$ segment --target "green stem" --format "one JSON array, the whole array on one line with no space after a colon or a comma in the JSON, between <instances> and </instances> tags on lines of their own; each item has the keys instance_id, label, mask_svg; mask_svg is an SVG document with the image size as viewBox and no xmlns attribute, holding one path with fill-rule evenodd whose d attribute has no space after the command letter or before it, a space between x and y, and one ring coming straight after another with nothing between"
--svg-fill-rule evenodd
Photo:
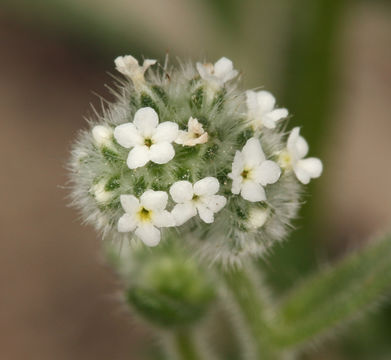
<instances>
[{"instance_id":1,"label":"green stem","mask_svg":"<svg viewBox=\"0 0 391 360\"><path fill-rule=\"evenodd\" d=\"M200 353L199 349L195 340L190 331L181 329L176 331L174 335L174 351L178 360L200 360L204 358Z\"/></svg>"},{"instance_id":2,"label":"green stem","mask_svg":"<svg viewBox=\"0 0 391 360\"><path fill-rule=\"evenodd\" d=\"M233 299L245 329L248 333L248 337L252 338L252 348L247 350L249 358L263 360L279 359L276 353L271 346L272 342L272 333L268 319L270 312L270 306L266 298L267 290L263 292L263 287L261 283L256 283L251 274L251 269L239 268L232 268L230 269L221 269L220 272Z\"/></svg>"}]
</instances>

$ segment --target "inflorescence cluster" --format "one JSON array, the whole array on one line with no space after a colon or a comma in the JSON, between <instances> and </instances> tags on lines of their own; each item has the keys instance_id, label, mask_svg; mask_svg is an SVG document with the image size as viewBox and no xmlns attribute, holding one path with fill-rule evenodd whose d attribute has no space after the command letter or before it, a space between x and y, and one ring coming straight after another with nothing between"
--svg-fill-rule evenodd
<instances>
[{"instance_id":1,"label":"inflorescence cluster","mask_svg":"<svg viewBox=\"0 0 391 360\"><path fill-rule=\"evenodd\" d=\"M180 69L167 67L148 71L148 78L144 76L148 69L155 64L155 60L144 60L142 67L132 55L115 59L116 69L125 76L125 80L120 80L116 92L116 101L103 109L102 114L90 122L90 128L81 132L73 147L71 163L74 202L82 211L84 219L93 225L112 241L141 241L149 246L157 246L162 238L172 236L197 245L203 255L211 260L234 261L250 254L259 255L270 245L284 237L299 207L301 185L322 174L322 162L316 158L306 158L309 147L296 126L288 135L284 129L288 111L277 107L273 95L266 91L240 91L237 86L238 72L228 58L222 58L215 63L181 64Z\"/></svg>"}]
</instances>

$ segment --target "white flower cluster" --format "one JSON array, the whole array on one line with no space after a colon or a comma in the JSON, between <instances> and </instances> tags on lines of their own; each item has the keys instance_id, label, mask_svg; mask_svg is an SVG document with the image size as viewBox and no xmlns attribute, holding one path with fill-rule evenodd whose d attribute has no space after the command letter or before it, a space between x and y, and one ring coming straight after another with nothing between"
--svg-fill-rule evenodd
<instances>
[{"instance_id":1,"label":"white flower cluster","mask_svg":"<svg viewBox=\"0 0 391 360\"><path fill-rule=\"evenodd\" d=\"M170 193L173 200L177 203L170 214L166 209L168 198L168 194L163 191L146 190L139 199L132 195L121 195L121 204L125 212L118 222L118 232L130 232L135 230L135 234L148 246L156 246L160 241L160 232L157 228L166 227L179 226L183 224L198 213L201 219L206 223L212 223L214 220L214 214L221 210L226 203L226 198L219 195L215 195L218 191L220 186L218 180L212 177L208 177L196 182L194 185L187 181L183 181L175 182L170 188Z\"/></svg>"},{"instance_id":2,"label":"white flower cluster","mask_svg":"<svg viewBox=\"0 0 391 360\"><path fill-rule=\"evenodd\" d=\"M182 71L174 70L166 77L167 70L145 79L145 73L157 60L146 59L142 66L132 55L115 58L116 69L129 79L118 96L118 100L77 146L74 165L77 188L74 194L75 201L86 209L87 218L104 225L104 231L113 233L113 223L117 234L133 233L148 246L156 246L161 240L161 228L182 226L198 215L202 222L183 228L186 233L200 228L199 236L208 236L213 241L220 241L215 248L232 248L239 254L248 242L248 249L261 248L272 239L281 239L298 208L300 191L298 182L305 184L322 174L322 162L316 158L306 158L309 146L296 126L286 139L282 131L284 122L288 115L287 109L277 107L275 97L268 90L237 92L235 79L239 73L233 66L232 61L223 57L215 63L199 63ZM214 225L218 234L202 223ZM80 196L85 188L90 197ZM223 217L215 215L225 208ZM91 203L91 194L96 203Z\"/></svg>"}]
</instances>

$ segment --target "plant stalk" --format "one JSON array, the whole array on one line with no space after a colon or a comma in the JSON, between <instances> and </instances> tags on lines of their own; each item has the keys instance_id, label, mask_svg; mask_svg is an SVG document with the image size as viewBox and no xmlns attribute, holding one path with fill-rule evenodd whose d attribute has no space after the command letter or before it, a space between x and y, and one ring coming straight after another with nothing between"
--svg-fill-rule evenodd
<instances>
[{"instance_id":1,"label":"plant stalk","mask_svg":"<svg viewBox=\"0 0 391 360\"><path fill-rule=\"evenodd\" d=\"M256 282L252 275L252 268L240 268L236 267L229 269L220 269L220 273L225 281L225 284L234 302L237 311L240 315L240 320L244 328L248 332L247 336L251 339L251 348L245 351L249 359L266 360L270 360L279 359L275 349L272 348L272 331L268 318L271 313L271 306L267 299L267 290L263 291L264 288L261 283ZM248 346L248 341L244 341L244 346Z\"/></svg>"}]
</instances>

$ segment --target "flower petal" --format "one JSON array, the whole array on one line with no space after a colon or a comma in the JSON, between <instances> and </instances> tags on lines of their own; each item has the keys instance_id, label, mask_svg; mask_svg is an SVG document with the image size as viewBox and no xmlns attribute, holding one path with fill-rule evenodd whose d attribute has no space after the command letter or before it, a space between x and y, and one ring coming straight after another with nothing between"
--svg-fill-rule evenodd
<instances>
[{"instance_id":1,"label":"flower petal","mask_svg":"<svg viewBox=\"0 0 391 360\"><path fill-rule=\"evenodd\" d=\"M176 223L174 219L174 216L169 212L165 210L161 211L158 211L153 213L152 222L156 227L171 227L176 225Z\"/></svg>"},{"instance_id":2,"label":"flower petal","mask_svg":"<svg viewBox=\"0 0 391 360\"><path fill-rule=\"evenodd\" d=\"M217 179L213 177L207 177L197 181L194 185L194 192L196 195L203 196L214 195L219 189L220 185Z\"/></svg>"},{"instance_id":3,"label":"flower petal","mask_svg":"<svg viewBox=\"0 0 391 360\"><path fill-rule=\"evenodd\" d=\"M242 182L242 178L241 177L233 179L231 191L234 194L239 194L241 190Z\"/></svg>"},{"instance_id":4,"label":"flower petal","mask_svg":"<svg viewBox=\"0 0 391 360\"><path fill-rule=\"evenodd\" d=\"M196 208L193 204L191 201L184 203L175 205L175 206L171 212L175 220L175 222L176 226L180 226L193 217L197 214Z\"/></svg>"},{"instance_id":5,"label":"flower petal","mask_svg":"<svg viewBox=\"0 0 391 360\"><path fill-rule=\"evenodd\" d=\"M199 204L196 206L200 217L205 223L213 223L214 221L214 215L213 211L208 208L207 207L207 206L200 204Z\"/></svg>"},{"instance_id":6,"label":"flower petal","mask_svg":"<svg viewBox=\"0 0 391 360\"><path fill-rule=\"evenodd\" d=\"M164 164L168 162L173 159L175 155L175 151L173 147L170 143L166 142L160 142L162 143L153 144L150 148L149 156L151 161L158 164Z\"/></svg>"},{"instance_id":7,"label":"flower petal","mask_svg":"<svg viewBox=\"0 0 391 360\"><path fill-rule=\"evenodd\" d=\"M210 76L211 72L213 69L213 65L211 64L205 64L198 62L196 63L196 67L201 77L201 78L206 79Z\"/></svg>"},{"instance_id":8,"label":"flower petal","mask_svg":"<svg viewBox=\"0 0 391 360\"><path fill-rule=\"evenodd\" d=\"M242 154L244 158L244 161L245 167L251 167L251 168L256 166L263 162L265 160L265 156L261 146L260 141L256 138L253 137L248 140L242 150Z\"/></svg>"},{"instance_id":9,"label":"flower petal","mask_svg":"<svg viewBox=\"0 0 391 360\"><path fill-rule=\"evenodd\" d=\"M166 122L160 123L155 130L154 135L153 133L152 139L154 143L167 142L171 143L172 142L177 138L178 134L178 126L177 124L173 122L168 121Z\"/></svg>"},{"instance_id":10,"label":"flower petal","mask_svg":"<svg viewBox=\"0 0 391 360\"><path fill-rule=\"evenodd\" d=\"M294 167L294 171L299 181L303 183L303 184L307 184L309 183L311 178L318 178L321 174L323 170L323 166L321 160L317 158L313 158L302 159L304 160L299 160L295 166Z\"/></svg>"},{"instance_id":11,"label":"flower petal","mask_svg":"<svg viewBox=\"0 0 391 360\"><path fill-rule=\"evenodd\" d=\"M232 79L237 76L238 72L238 71L233 69L233 62L229 59L225 57L221 57L214 65L214 75L219 78L224 82L228 81Z\"/></svg>"},{"instance_id":12,"label":"flower petal","mask_svg":"<svg viewBox=\"0 0 391 360\"><path fill-rule=\"evenodd\" d=\"M168 195L166 192L162 191L147 190L141 195L140 200L141 205L147 209L148 210L160 211L164 210L167 204L168 199Z\"/></svg>"},{"instance_id":13,"label":"flower petal","mask_svg":"<svg viewBox=\"0 0 391 360\"><path fill-rule=\"evenodd\" d=\"M242 184L241 191L241 195L244 199L249 201L252 202L264 201L266 200L266 196L264 188L259 184L252 181L246 181Z\"/></svg>"},{"instance_id":14,"label":"flower petal","mask_svg":"<svg viewBox=\"0 0 391 360\"><path fill-rule=\"evenodd\" d=\"M261 165L254 170L254 174L256 182L257 182L264 186L268 184L272 184L276 182L279 178L281 173L281 170L277 163L273 161L267 160L263 162L262 161Z\"/></svg>"},{"instance_id":15,"label":"flower petal","mask_svg":"<svg viewBox=\"0 0 391 360\"><path fill-rule=\"evenodd\" d=\"M273 121L277 121L288 116L288 110L284 108L280 108L272 111L267 114L267 117L272 119Z\"/></svg>"},{"instance_id":16,"label":"flower petal","mask_svg":"<svg viewBox=\"0 0 391 360\"><path fill-rule=\"evenodd\" d=\"M152 137L153 134L159 122L158 116L156 112L153 108L149 107L145 107L140 109L135 113L133 122L143 137Z\"/></svg>"},{"instance_id":17,"label":"flower petal","mask_svg":"<svg viewBox=\"0 0 391 360\"><path fill-rule=\"evenodd\" d=\"M119 232L129 232L133 231L136 227L137 223L135 217L130 214L126 213L120 217L117 228Z\"/></svg>"},{"instance_id":18,"label":"flower petal","mask_svg":"<svg viewBox=\"0 0 391 360\"><path fill-rule=\"evenodd\" d=\"M114 130L114 136L117 142L122 146L126 148L135 147L133 146L143 145L143 139L139 133L137 129L133 123L126 123L116 127Z\"/></svg>"},{"instance_id":19,"label":"flower petal","mask_svg":"<svg viewBox=\"0 0 391 360\"><path fill-rule=\"evenodd\" d=\"M257 98L258 108L260 112L265 113L272 111L275 105L275 99L273 95L270 92L266 91L261 91L257 92Z\"/></svg>"},{"instance_id":20,"label":"flower petal","mask_svg":"<svg viewBox=\"0 0 391 360\"><path fill-rule=\"evenodd\" d=\"M215 213L218 212L226 205L227 201L225 197L224 196L216 195L205 197L203 203L205 205L211 210Z\"/></svg>"},{"instance_id":21,"label":"flower petal","mask_svg":"<svg viewBox=\"0 0 391 360\"><path fill-rule=\"evenodd\" d=\"M232 179L233 180L238 177L242 178L241 177L240 175L244 169L244 159L243 155L240 151L236 151L234 159L232 165L232 172L228 174L228 177Z\"/></svg>"},{"instance_id":22,"label":"flower petal","mask_svg":"<svg viewBox=\"0 0 391 360\"><path fill-rule=\"evenodd\" d=\"M152 247L157 246L160 241L161 236L160 231L154 226L150 223L145 223L138 227L135 233L144 243L146 245Z\"/></svg>"},{"instance_id":23,"label":"flower petal","mask_svg":"<svg viewBox=\"0 0 391 360\"><path fill-rule=\"evenodd\" d=\"M131 169L133 169L144 166L145 164L149 162L150 158L150 150L147 146L143 145L145 146L137 146L135 147L129 152L127 160L127 166Z\"/></svg>"},{"instance_id":24,"label":"flower petal","mask_svg":"<svg viewBox=\"0 0 391 360\"><path fill-rule=\"evenodd\" d=\"M193 197L193 186L190 182L186 181L177 181L171 186L169 191L171 196L176 203L184 203L191 200Z\"/></svg>"},{"instance_id":25,"label":"flower petal","mask_svg":"<svg viewBox=\"0 0 391 360\"><path fill-rule=\"evenodd\" d=\"M122 207L126 213L132 214L136 213L140 206L140 202L139 201L135 196L131 195L121 195L120 198L120 200Z\"/></svg>"},{"instance_id":26,"label":"flower petal","mask_svg":"<svg viewBox=\"0 0 391 360\"><path fill-rule=\"evenodd\" d=\"M309 147L305 139L299 135L300 129L299 127L294 127L296 128L293 128L288 138L287 143L287 149L296 160L304 158L307 155Z\"/></svg>"}]
</instances>

